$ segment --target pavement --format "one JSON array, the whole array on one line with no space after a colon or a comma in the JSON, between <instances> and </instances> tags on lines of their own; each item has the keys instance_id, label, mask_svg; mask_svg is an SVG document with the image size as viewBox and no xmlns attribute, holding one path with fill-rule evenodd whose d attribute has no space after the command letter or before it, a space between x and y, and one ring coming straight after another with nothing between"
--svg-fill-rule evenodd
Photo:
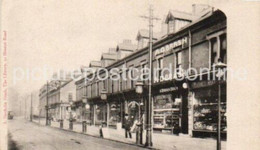
<instances>
[{"instance_id":1,"label":"pavement","mask_svg":"<svg viewBox=\"0 0 260 150\"><path fill-rule=\"evenodd\" d=\"M188 149L197 150L216 150L216 139L210 138L194 138L187 135L182 135L178 136L174 135L159 133L153 133L153 147L151 147L155 149L172 150L190 150ZM117 130L118 129L107 128L103 128L104 136L104 138L109 140L114 141L125 143L132 145L136 145L135 140L136 134L132 132L132 139L127 138L126 140L125 135L125 133L123 129ZM87 131L86 133L82 133L82 124L80 123L74 123L73 126L73 132L84 134L96 137L99 137L99 127L93 126L87 126ZM53 122L52 120L51 127L58 129L60 129L60 125L59 122ZM42 119L40 120L34 120L35 123L40 124L45 127L45 121L46 120ZM69 131L69 123L68 121L64 121L64 126L63 130L65 130ZM222 149L222 150L226 150L226 141L222 141L221 145ZM143 134L143 144L145 141L145 131Z\"/></svg>"},{"instance_id":2,"label":"pavement","mask_svg":"<svg viewBox=\"0 0 260 150\"><path fill-rule=\"evenodd\" d=\"M91 136L87 136L85 135L58 129L57 128L44 126L21 119L16 118L13 120L9 120L8 123L9 127L8 128L9 136L8 134L9 140L9 150L70 150L74 149L81 150L104 150L102 149L111 150L131 149L136 150L143 149L143 148L133 145L126 144L109 140L104 139Z\"/></svg>"}]
</instances>

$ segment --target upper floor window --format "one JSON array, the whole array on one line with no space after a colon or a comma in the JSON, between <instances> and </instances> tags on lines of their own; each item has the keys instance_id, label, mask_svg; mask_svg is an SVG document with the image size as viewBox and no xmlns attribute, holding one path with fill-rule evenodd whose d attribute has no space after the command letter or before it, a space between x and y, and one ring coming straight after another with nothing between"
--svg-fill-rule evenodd
<instances>
[{"instance_id":1,"label":"upper floor window","mask_svg":"<svg viewBox=\"0 0 260 150\"><path fill-rule=\"evenodd\" d=\"M109 79L111 80L111 93L115 92L114 91L114 80L113 79Z\"/></svg>"},{"instance_id":2,"label":"upper floor window","mask_svg":"<svg viewBox=\"0 0 260 150\"><path fill-rule=\"evenodd\" d=\"M176 55L176 68L181 69L182 65L181 67L182 63L182 53L181 52L177 52Z\"/></svg>"},{"instance_id":3,"label":"upper floor window","mask_svg":"<svg viewBox=\"0 0 260 150\"><path fill-rule=\"evenodd\" d=\"M227 46L226 35L224 34L225 35L221 35L220 38L220 57L223 63L227 64Z\"/></svg>"},{"instance_id":4,"label":"upper floor window","mask_svg":"<svg viewBox=\"0 0 260 150\"><path fill-rule=\"evenodd\" d=\"M106 84L106 80L103 80L103 89L107 90L106 87L107 89Z\"/></svg>"},{"instance_id":5,"label":"upper floor window","mask_svg":"<svg viewBox=\"0 0 260 150\"><path fill-rule=\"evenodd\" d=\"M168 33L173 33L174 31L174 20L170 20L168 23Z\"/></svg>"},{"instance_id":6,"label":"upper floor window","mask_svg":"<svg viewBox=\"0 0 260 150\"><path fill-rule=\"evenodd\" d=\"M163 62L163 57L161 57L157 59L158 73L158 77L160 80L162 76Z\"/></svg>"},{"instance_id":7,"label":"upper floor window","mask_svg":"<svg viewBox=\"0 0 260 150\"><path fill-rule=\"evenodd\" d=\"M211 64L217 63L218 59L218 49L217 42L217 38L214 38L210 40L211 44Z\"/></svg>"},{"instance_id":8,"label":"upper floor window","mask_svg":"<svg viewBox=\"0 0 260 150\"><path fill-rule=\"evenodd\" d=\"M130 71L130 77L131 75L130 82L130 88L134 88L134 79L133 81L134 77L134 72L132 68Z\"/></svg>"},{"instance_id":9,"label":"upper floor window","mask_svg":"<svg viewBox=\"0 0 260 150\"><path fill-rule=\"evenodd\" d=\"M73 101L73 95L70 91L68 94L68 99L69 101Z\"/></svg>"},{"instance_id":10,"label":"upper floor window","mask_svg":"<svg viewBox=\"0 0 260 150\"><path fill-rule=\"evenodd\" d=\"M122 84L123 78L122 80L123 77L121 72L119 75L119 91L123 90L122 87L123 87Z\"/></svg>"},{"instance_id":11,"label":"upper floor window","mask_svg":"<svg viewBox=\"0 0 260 150\"><path fill-rule=\"evenodd\" d=\"M226 64L227 62L227 47L226 34L219 34L221 33L218 34L213 37L209 39L210 45L210 66L212 66L212 65L217 63L220 58L222 62Z\"/></svg>"},{"instance_id":12,"label":"upper floor window","mask_svg":"<svg viewBox=\"0 0 260 150\"><path fill-rule=\"evenodd\" d=\"M175 53L176 57L175 61L176 65L176 73L177 77L179 77L183 76L182 63L182 52L180 51Z\"/></svg>"},{"instance_id":13,"label":"upper floor window","mask_svg":"<svg viewBox=\"0 0 260 150\"><path fill-rule=\"evenodd\" d=\"M97 80L96 85L96 96L100 95L99 94L99 82Z\"/></svg>"},{"instance_id":14,"label":"upper floor window","mask_svg":"<svg viewBox=\"0 0 260 150\"><path fill-rule=\"evenodd\" d=\"M141 65L142 69L143 82L144 84L146 79L147 81L148 77L147 70L146 71L147 65L146 63L145 63Z\"/></svg>"}]
</instances>

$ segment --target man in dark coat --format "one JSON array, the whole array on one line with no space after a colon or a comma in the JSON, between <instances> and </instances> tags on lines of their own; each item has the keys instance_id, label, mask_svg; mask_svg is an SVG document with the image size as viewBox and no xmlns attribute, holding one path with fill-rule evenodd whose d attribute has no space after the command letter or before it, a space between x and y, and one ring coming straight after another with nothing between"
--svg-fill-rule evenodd
<instances>
[{"instance_id":1,"label":"man in dark coat","mask_svg":"<svg viewBox=\"0 0 260 150\"><path fill-rule=\"evenodd\" d=\"M131 132L130 131L131 125L131 121L129 117L128 118L128 114L126 114L125 117L125 138L128 138L128 133L129 135L129 137L132 138Z\"/></svg>"}]
</instances>

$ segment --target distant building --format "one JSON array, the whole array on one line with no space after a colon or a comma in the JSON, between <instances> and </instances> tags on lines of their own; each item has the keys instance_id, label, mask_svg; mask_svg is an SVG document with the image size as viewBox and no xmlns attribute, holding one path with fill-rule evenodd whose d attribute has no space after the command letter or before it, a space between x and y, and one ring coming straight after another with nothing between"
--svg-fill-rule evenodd
<instances>
[{"instance_id":1,"label":"distant building","mask_svg":"<svg viewBox=\"0 0 260 150\"><path fill-rule=\"evenodd\" d=\"M68 112L67 112L69 105L69 101L75 101L76 99L76 87L72 79L68 80L53 80L49 82L48 83L48 88L46 83L40 90L39 93L40 102L39 103L39 113L41 117L46 117L46 107L48 109L49 117L52 117L53 120L68 119ZM48 103L48 107L47 106L47 102Z\"/></svg>"}]
</instances>

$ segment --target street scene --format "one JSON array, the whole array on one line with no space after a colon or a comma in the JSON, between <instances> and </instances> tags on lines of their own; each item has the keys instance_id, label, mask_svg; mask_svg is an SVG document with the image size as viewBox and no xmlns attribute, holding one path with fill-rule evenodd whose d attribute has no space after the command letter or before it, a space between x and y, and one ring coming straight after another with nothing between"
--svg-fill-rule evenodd
<instances>
[{"instance_id":1,"label":"street scene","mask_svg":"<svg viewBox=\"0 0 260 150\"><path fill-rule=\"evenodd\" d=\"M136 7L144 8L143 12L132 11L124 3L113 4L107 3L107 8L112 8L102 13L100 5L92 5L97 9L93 10L87 4L82 2L87 9L78 4L72 4L82 9L69 8L70 13L65 17L60 14L66 13L64 4L54 11L52 5L44 4L36 10L34 15L39 21L50 18L54 19L46 26L36 23L28 34L32 41L39 50L33 52L24 65L22 60L17 59L17 68L14 68L12 80L16 85L9 89L8 120L8 146L10 150L35 150L106 149L146 149L179 150L226 150L227 134L227 52L227 17L223 11L212 6L208 3L199 4L187 2L176 5L142 3ZM43 10L47 8L56 12L54 16ZM50 31L48 36L37 30ZM108 16L118 21L117 23L110 20L106 20ZM25 33L18 27L19 32ZM39 8L44 12L37 12ZM126 8L130 12L123 12ZM104 16L106 21L102 22ZM112 10L114 8L121 11ZM58 18L63 21L56 20Z\"/></svg>"},{"instance_id":2,"label":"street scene","mask_svg":"<svg viewBox=\"0 0 260 150\"><path fill-rule=\"evenodd\" d=\"M15 150L53 150L61 149L63 150L80 149L78 150L93 149L99 149L97 150L105 149L109 150L116 149L122 149L122 147L129 149L138 150L136 149L141 149L140 147L128 145L113 141L104 140L100 138L78 134L73 133L60 130L57 130L53 128L44 127L27 121L22 118L17 118L9 122L9 133L11 145L10 143L10 149Z\"/></svg>"}]
</instances>

